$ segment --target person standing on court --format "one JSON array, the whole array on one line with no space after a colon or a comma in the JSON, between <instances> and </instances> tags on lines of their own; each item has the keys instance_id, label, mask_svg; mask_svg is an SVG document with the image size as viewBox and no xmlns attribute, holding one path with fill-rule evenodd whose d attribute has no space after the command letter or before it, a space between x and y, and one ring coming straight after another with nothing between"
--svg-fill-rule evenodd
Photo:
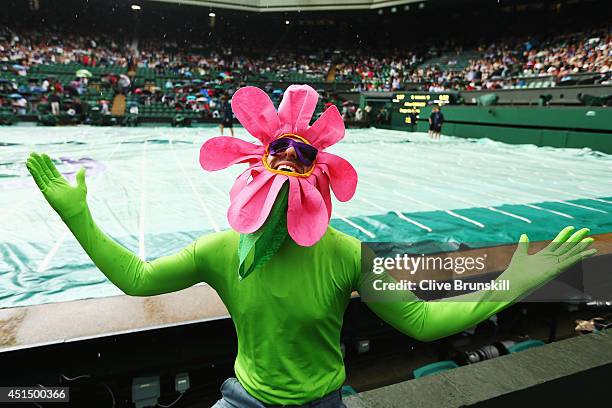
<instances>
[{"instance_id":1,"label":"person standing on court","mask_svg":"<svg viewBox=\"0 0 612 408\"><path fill-rule=\"evenodd\" d=\"M229 128L232 137L234 136L233 123L233 114L231 104L226 95L221 96L221 120L220 128L221 136L223 136L223 132L225 127Z\"/></svg>"},{"instance_id":2,"label":"person standing on court","mask_svg":"<svg viewBox=\"0 0 612 408\"><path fill-rule=\"evenodd\" d=\"M417 127L418 115L416 111L414 109L410 111L409 116L411 128L411 132L412 132L416 131Z\"/></svg>"},{"instance_id":3,"label":"person standing on court","mask_svg":"<svg viewBox=\"0 0 612 408\"><path fill-rule=\"evenodd\" d=\"M429 129L429 134L431 138L435 139L439 139L441 133L441 129L444 122L444 117L441 111L440 106L436 105L433 109L429 119L430 128Z\"/></svg>"}]
</instances>

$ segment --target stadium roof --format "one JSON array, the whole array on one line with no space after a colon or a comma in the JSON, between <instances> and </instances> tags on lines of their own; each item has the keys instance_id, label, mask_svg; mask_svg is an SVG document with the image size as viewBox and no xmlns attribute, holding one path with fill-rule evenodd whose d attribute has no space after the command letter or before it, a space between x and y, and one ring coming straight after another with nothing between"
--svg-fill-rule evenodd
<instances>
[{"instance_id":1,"label":"stadium roof","mask_svg":"<svg viewBox=\"0 0 612 408\"><path fill-rule=\"evenodd\" d=\"M307 11L365 9L376 9L386 7L398 6L413 3L422 3L429 0L148 0L150 1L205 6L212 8L223 8L259 12Z\"/></svg>"}]
</instances>

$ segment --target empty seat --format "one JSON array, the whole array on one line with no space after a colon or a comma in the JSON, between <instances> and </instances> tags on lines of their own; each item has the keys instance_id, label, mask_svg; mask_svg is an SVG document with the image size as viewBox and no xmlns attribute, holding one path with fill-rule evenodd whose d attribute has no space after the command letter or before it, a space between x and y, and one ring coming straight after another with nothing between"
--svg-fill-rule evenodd
<instances>
[{"instance_id":1,"label":"empty seat","mask_svg":"<svg viewBox=\"0 0 612 408\"><path fill-rule=\"evenodd\" d=\"M509 353L515 353L526 350L527 349L538 347L545 345L544 341L538 340L528 340L515 344L507 349Z\"/></svg>"},{"instance_id":2,"label":"empty seat","mask_svg":"<svg viewBox=\"0 0 612 408\"><path fill-rule=\"evenodd\" d=\"M348 385L343 385L341 389L342 398L343 397L345 397L358 394L357 393L356 391L352 386Z\"/></svg>"},{"instance_id":3,"label":"empty seat","mask_svg":"<svg viewBox=\"0 0 612 408\"><path fill-rule=\"evenodd\" d=\"M435 374L439 372L450 370L459 367L454 361L447 360L429 364L421 367L413 371L414 378L420 378L426 376Z\"/></svg>"}]
</instances>

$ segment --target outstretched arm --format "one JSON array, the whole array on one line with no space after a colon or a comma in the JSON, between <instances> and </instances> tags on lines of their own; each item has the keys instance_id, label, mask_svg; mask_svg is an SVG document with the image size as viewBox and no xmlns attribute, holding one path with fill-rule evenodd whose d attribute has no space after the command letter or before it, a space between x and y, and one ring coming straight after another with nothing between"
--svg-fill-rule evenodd
<instances>
[{"instance_id":1,"label":"outstretched arm","mask_svg":"<svg viewBox=\"0 0 612 408\"><path fill-rule=\"evenodd\" d=\"M394 282L393 276L387 275L362 274L359 292L365 297L368 305L378 316L403 333L422 341L431 341L460 332L479 323L509 306L526 296L553 279L562 272L581 260L594 254L596 249L586 250L593 241L593 238L585 238L589 231L586 227L572 234L574 227L567 227L543 250L533 255L528 254L529 241L526 235L522 235L517 249L508 268L495 281L509 280L510 284L510 291L484 290L435 301L425 301L420 299L410 291L388 291L383 294L374 293L373 280L380 279L387 282ZM376 299L371 302L367 299Z\"/></svg>"},{"instance_id":2,"label":"outstretched arm","mask_svg":"<svg viewBox=\"0 0 612 408\"><path fill-rule=\"evenodd\" d=\"M86 202L85 171L82 167L76 175L77 185L72 187L61 174L46 154L32 153L27 160L27 167L45 198L63 220L94 263L107 278L126 294L134 296L148 296L177 291L193 285L203 280L198 271L195 260L196 250L196 241L175 254L159 258L150 262L145 262L105 234L95 223Z\"/></svg>"}]
</instances>

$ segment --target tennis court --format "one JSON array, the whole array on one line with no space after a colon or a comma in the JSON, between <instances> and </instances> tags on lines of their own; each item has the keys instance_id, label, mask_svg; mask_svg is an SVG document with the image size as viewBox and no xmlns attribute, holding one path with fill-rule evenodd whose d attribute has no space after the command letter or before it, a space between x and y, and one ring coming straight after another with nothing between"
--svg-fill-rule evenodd
<instances>
[{"instance_id":1,"label":"tennis court","mask_svg":"<svg viewBox=\"0 0 612 408\"><path fill-rule=\"evenodd\" d=\"M38 129L26 126L1 128L0 159L0 307L12 307L122 294L95 267L37 189L23 163L31 151L44 152L50 155L62 173L72 180L81 165L87 168L88 200L95 220L104 231L145 260L175 252L200 235L228 228L226 213L229 203L229 188L246 166L236 166L214 173L203 172L198 163L199 148L206 139L219 135L217 126L176 129L164 127L119 128L73 127ZM528 233L532 241L548 239L566 225L590 227L593 234L612 231L612 156L584 149L562 149L498 143L487 139L468 139L445 137L438 141L429 140L426 134L374 129L348 129L345 140L328 150L347 158L358 171L360 178L355 198L347 203L334 202L332 226L366 241L445 242L454 245L475 243L493 245L516 242L522 232ZM241 127L236 136L254 141Z\"/></svg>"}]
</instances>

